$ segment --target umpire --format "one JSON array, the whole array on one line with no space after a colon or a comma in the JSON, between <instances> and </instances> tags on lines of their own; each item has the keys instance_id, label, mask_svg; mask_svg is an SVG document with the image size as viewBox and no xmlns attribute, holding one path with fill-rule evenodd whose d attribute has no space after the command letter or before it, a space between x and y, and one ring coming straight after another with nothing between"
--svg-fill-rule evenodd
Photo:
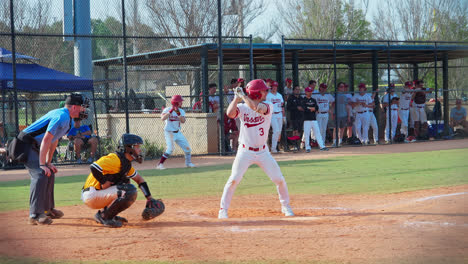
<instances>
[{"instance_id":1,"label":"umpire","mask_svg":"<svg viewBox=\"0 0 468 264\"><path fill-rule=\"evenodd\" d=\"M60 138L68 133L72 125L72 118L84 118L86 115L86 110L89 106L89 100L81 94L71 94L66 98L64 107L50 111L18 134L18 138L33 138L32 143L32 147L29 149L25 165L28 170L31 177L30 192L30 210L29 223L33 225L47 225L52 223L52 219L61 218L64 214L59 210L55 209L54 196L54 185L55 175L58 171L56 167L51 163L53 155L58 144Z\"/></svg>"}]
</instances>

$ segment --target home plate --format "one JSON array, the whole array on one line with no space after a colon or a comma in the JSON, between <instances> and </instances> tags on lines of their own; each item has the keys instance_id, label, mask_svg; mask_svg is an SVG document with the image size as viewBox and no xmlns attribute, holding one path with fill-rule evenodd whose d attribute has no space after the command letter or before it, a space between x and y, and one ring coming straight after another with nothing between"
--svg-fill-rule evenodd
<instances>
[{"instance_id":1,"label":"home plate","mask_svg":"<svg viewBox=\"0 0 468 264\"><path fill-rule=\"evenodd\" d=\"M295 216L296 217L281 218L281 220L292 221L309 221L320 220L320 218L318 217L309 216L305 217Z\"/></svg>"}]
</instances>

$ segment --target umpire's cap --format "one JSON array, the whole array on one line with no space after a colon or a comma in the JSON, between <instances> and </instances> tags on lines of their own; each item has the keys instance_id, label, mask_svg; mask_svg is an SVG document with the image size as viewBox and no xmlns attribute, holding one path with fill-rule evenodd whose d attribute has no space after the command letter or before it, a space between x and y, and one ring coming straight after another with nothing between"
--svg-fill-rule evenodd
<instances>
[{"instance_id":1,"label":"umpire's cap","mask_svg":"<svg viewBox=\"0 0 468 264\"><path fill-rule=\"evenodd\" d=\"M69 95L68 95L65 101L65 104L68 105L77 105L82 106L88 108L89 106L89 99L84 96L85 95L73 93Z\"/></svg>"}]
</instances>

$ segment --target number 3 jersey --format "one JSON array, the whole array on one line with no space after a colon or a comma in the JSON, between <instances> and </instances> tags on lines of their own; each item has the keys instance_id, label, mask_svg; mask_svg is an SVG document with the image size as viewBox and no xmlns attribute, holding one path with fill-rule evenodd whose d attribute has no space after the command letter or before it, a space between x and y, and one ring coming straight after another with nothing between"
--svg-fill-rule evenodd
<instances>
[{"instance_id":1,"label":"number 3 jersey","mask_svg":"<svg viewBox=\"0 0 468 264\"><path fill-rule=\"evenodd\" d=\"M239 118L241 123L240 131L239 144L244 144L246 147L259 148L263 147L265 145L268 138L269 132L272 116L272 103L267 101L263 101L262 103L267 105L267 110L265 114L261 114L256 112L250 108L244 103L237 104L237 112L235 118Z\"/></svg>"}]
</instances>

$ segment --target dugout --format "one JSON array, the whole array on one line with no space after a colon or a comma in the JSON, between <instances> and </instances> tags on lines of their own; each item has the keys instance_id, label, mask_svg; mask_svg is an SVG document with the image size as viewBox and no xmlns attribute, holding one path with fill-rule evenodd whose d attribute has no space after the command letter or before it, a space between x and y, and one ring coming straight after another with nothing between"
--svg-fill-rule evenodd
<instances>
[{"instance_id":1,"label":"dugout","mask_svg":"<svg viewBox=\"0 0 468 264\"><path fill-rule=\"evenodd\" d=\"M223 65L235 67L233 71L245 71L245 79L268 78L276 79L280 83L284 83L286 69L292 76L294 86L299 85L299 74L303 65L329 65L328 69L334 70L334 83L336 88L336 69L348 71L348 82L350 86L350 91L354 91L355 83L355 64L367 64L371 66L367 68L372 74L372 81L371 86L373 91L378 90L382 78L379 78L379 71L384 70L388 73L388 83L390 83L390 75L393 65L410 65L413 80L419 78L419 64L437 62L433 65L437 85L437 71L442 69L442 89L435 87L435 99L443 94L443 111L444 123L448 124L450 107L448 102L449 98L448 78L449 74L449 60L459 59L468 57L468 42L400 41L368 40L335 40L289 39L282 37L282 44L262 44L252 43L251 37L249 43L222 43ZM177 70L180 65L195 71L195 80L191 93L194 97L201 92L207 94L208 83L212 80L209 76L212 72L217 70L218 60L218 45L214 42L186 47L169 49L126 56L125 65L129 67L148 66L166 67ZM94 60L93 64L103 69L104 78L109 77L109 68L114 67L124 67L124 57L117 57L108 59ZM264 73L262 66L268 66L271 75L259 74L260 70ZM218 85L219 95L223 95L222 84ZM208 113L208 105L206 99L203 108ZM223 82L228 84L230 79L225 77ZM448 125L443 132L448 133ZM226 66L222 71L229 71ZM279 87L280 93L284 87Z\"/></svg>"}]
</instances>

